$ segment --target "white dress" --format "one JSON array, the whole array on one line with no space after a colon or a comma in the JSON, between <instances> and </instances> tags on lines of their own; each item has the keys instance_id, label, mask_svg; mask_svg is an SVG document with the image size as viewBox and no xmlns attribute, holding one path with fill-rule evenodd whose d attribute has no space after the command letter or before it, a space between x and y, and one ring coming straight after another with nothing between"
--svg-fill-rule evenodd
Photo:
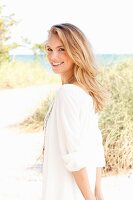
<instances>
[{"instance_id":1,"label":"white dress","mask_svg":"<svg viewBox=\"0 0 133 200\"><path fill-rule=\"evenodd\" d=\"M75 85L71 84L63 84L59 89L56 94L52 110L47 122L45 142L45 147L43 167L43 173L42 196L42 200L84 200L83 196L77 185L71 172L80 170L82 168L86 167L88 175L89 182L93 193L95 189L96 167L103 167L105 163L101 133L98 127L98 121L97 116L94 111L92 98L81 88Z\"/></svg>"}]
</instances>

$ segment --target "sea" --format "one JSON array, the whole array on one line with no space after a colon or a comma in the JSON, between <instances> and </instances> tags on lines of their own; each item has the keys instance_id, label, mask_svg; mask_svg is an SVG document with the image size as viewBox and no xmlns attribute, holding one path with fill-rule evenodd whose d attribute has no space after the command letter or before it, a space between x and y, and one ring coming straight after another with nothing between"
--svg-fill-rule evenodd
<instances>
[{"instance_id":1,"label":"sea","mask_svg":"<svg viewBox=\"0 0 133 200\"><path fill-rule=\"evenodd\" d=\"M107 67L105 66L110 66L114 63L116 63L122 61L126 61L128 59L132 59L133 61L133 54L97 54L95 55L96 59L96 60L98 64ZM10 55L10 60L13 61L17 61L29 63L36 61L44 67L48 69L50 69L50 65L45 55L43 54L39 54L38 56L32 55L34 54L27 55L21 54L23 55Z\"/></svg>"}]
</instances>

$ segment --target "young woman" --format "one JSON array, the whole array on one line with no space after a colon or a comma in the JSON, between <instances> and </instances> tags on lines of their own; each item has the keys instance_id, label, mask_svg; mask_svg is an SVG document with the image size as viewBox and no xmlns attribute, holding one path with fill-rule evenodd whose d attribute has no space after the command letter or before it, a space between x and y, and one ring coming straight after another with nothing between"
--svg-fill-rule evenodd
<instances>
[{"instance_id":1,"label":"young woman","mask_svg":"<svg viewBox=\"0 0 133 200\"><path fill-rule=\"evenodd\" d=\"M104 102L104 94L101 89L101 87L97 80L97 71L91 47L83 32L77 27L68 23L53 25L49 31L48 38L45 46L48 59L54 72L60 75L62 84L55 96L53 104L49 110L46 118L45 131L45 146L43 168L43 189L42 200L103 200L103 197L101 189L101 169L105 164L104 154L101 134L98 126L97 113L103 108Z\"/></svg>"}]
</instances>

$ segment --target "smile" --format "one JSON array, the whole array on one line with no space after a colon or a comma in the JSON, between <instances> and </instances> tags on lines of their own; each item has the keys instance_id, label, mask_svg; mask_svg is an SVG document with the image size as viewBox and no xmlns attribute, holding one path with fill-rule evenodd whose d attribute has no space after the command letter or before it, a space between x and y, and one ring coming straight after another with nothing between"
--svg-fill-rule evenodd
<instances>
[{"instance_id":1,"label":"smile","mask_svg":"<svg viewBox=\"0 0 133 200\"><path fill-rule=\"evenodd\" d=\"M52 66L59 66L65 62L55 63L53 61Z\"/></svg>"}]
</instances>

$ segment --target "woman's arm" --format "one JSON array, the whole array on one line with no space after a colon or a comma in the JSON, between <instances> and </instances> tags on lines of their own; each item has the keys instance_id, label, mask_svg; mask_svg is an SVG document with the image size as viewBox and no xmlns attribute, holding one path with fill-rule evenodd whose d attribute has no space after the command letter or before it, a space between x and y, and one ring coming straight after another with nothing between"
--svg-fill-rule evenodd
<instances>
[{"instance_id":1,"label":"woman's arm","mask_svg":"<svg viewBox=\"0 0 133 200\"><path fill-rule=\"evenodd\" d=\"M87 173L86 168L83 168L78 171L73 171L72 173L77 184L81 192L85 199L86 200L95 200L95 198L91 190L89 182Z\"/></svg>"},{"instance_id":2,"label":"woman's arm","mask_svg":"<svg viewBox=\"0 0 133 200\"><path fill-rule=\"evenodd\" d=\"M97 167L96 172L96 180L95 191L95 195L97 199L98 200L104 200L103 193L102 195L101 182L101 168L99 167Z\"/></svg>"}]
</instances>

